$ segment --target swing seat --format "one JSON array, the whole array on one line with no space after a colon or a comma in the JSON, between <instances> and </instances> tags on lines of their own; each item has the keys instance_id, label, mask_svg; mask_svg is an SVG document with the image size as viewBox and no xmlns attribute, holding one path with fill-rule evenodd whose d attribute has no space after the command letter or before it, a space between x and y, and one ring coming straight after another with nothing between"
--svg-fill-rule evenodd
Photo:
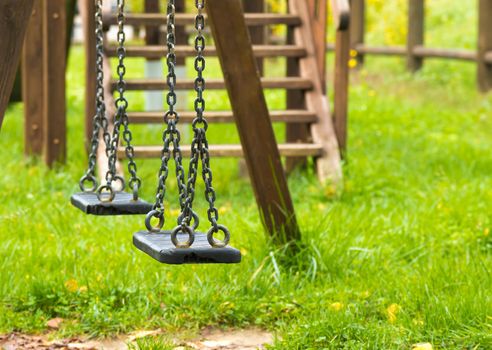
<instances>
[{"instance_id":1,"label":"swing seat","mask_svg":"<svg viewBox=\"0 0 492 350\"><path fill-rule=\"evenodd\" d=\"M147 231L141 231L134 234L133 238L133 242L136 247L154 259L162 263L169 264L226 264L241 263L241 254L239 250L229 246L222 248L214 248L209 245L206 234L196 232L194 243L188 248L176 248L171 241L171 231L162 231L158 233L151 233ZM188 234L178 234L178 240L183 241L188 238Z\"/></svg>"},{"instance_id":2,"label":"swing seat","mask_svg":"<svg viewBox=\"0 0 492 350\"><path fill-rule=\"evenodd\" d=\"M110 202L101 202L98 198L96 192L83 192L74 194L71 198L71 204L88 214L102 216L133 215L146 214L152 210L153 206L149 203L139 199L137 201L133 200L133 195L125 192L115 192L115 198Z\"/></svg>"}]
</instances>

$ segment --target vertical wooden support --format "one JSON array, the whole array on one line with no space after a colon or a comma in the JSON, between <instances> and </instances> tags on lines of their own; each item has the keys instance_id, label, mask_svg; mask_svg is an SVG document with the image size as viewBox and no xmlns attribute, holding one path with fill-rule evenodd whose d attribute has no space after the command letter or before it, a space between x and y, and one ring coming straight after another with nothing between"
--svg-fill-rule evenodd
<instances>
[{"instance_id":1,"label":"vertical wooden support","mask_svg":"<svg viewBox=\"0 0 492 350\"><path fill-rule=\"evenodd\" d=\"M265 0L243 0L243 7L245 13L263 13L265 10ZM249 28L250 32L251 41L253 45L260 45L265 43L265 26L252 26ZM257 63L260 74L263 75L264 71L264 60L261 58L257 58Z\"/></svg>"},{"instance_id":2,"label":"vertical wooden support","mask_svg":"<svg viewBox=\"0 0 492 350\"><path fill-rule=\"evenodd\" d=\"M413 52L415 47L422 46L424 45L424 26L425 19L424 0L408 0L408 23L407 46L407 68L412 72L419 70L423 64L423 57L416 57Z\"/></svg>"},{"instance_id":3,"label":"vertical wooden support","mask_svg":"<svg viewBox=\"0 0 492 350\"><path fill-rule=\"evenodd\" d=\"M281 161L259 75L241 5L241 0L208 0L207 10L220 61L240 138L257 202L260 209L263 221L267 229L277 241L283 243L299 239L300 233Z\"/></svg>"},{"instance_id":4,"label":"vertical wooden support","mask_svg":"<svg viewBox=\"0 0 492 350\"><path fill-rule=\"evenodd\" d=\"M304 123L286 123L286 143L304 143L309 142L309 125ZM286 93L286 109L296 109L300 110L305 109L306 106L304 92L299 90L288 90ZM304 167L307 163L306 157L287 157L285 166L288 174L298 167ZM299 58L287 58L287 76L300 76L300 62ZM287 44L292 45L296 44L294 34L294 27L290 26L287 29Z\"/></svg>"},{"instance_id":5,"label":"vertical wooden support","mask_svg":"<svg viewBox=\"0 0 492 350\"><path fill-rule=\"evenodd\" d=\"M2 0L0 3L0 32L2 37L0 41L0 130L1 128L7 106L16 75L19 59L22 49L24 36L26 31L33 7L33 0Z\"/></svg>"},{"instance_id":6,"label":"vertical wooden support","mask_svg":"<svg viewBox=\"0 0 492 350\"><path fill-rule=\"evenodd\" d=\"M365 41L365 16L366 8L365 0L351 0L350 4L351 8L351 35L350 33L351 41L351 47L356 49L358 45L363 45ZM358 52L356 58L358 67L362 66L364 62L364 55Z\"/></svg>"},{"instance_id":7,"label":"vertical wooden support","mask_svg":"<svg viewBox=\"0 0 492 350\"><path fill-rule=\"evenodd\" d=\"M477 71L477 82L479 90L483 92L486 92L492 89L492 64L485 62L485 53L492 51L492 1L488 0L479 0L479 12L478 47L477 64L478 62Z\"/></svg>"},{"instance_id":8,"label":"vertical wooden support","mask_svg":"<svg viewBox=\"0 0 492 350\"><path fill-rule=\"evenodd\" d=\"M347 143L348 97L349 89L349 68L348 64L350 57L350 8L337 8L339 18L336 24L335 62L334 89L334 108L333 117L335 130L342 158L346 157Z\"/></svg>"},{"instance_id":9,"label":"vertical wooden support","mask_svg":"<svg viewBox=\"0 0 492 350\"><path fill-rule=\"evenodd\" d=\"M96 110L95 102L96 98L96 88L95 84L96 80L96 51L95 47L96 43L95 30L96 30L95 15L96 8L94 0L79 0L79 10L81 15L83 27L84 39L85 65L85 141L86 149L89 149L90 142L92 137L92 123Z\"/></svg>"},{"instance_id":10,"label":"vertical wooden support","mask_svg":"<svg viewBox=\"0 0 492 350\"><path fill-rule=\"evenodd\" d=\"M44 47L43 56L43 80L44 100L43 105L44 113L44 137L44 157L46 164L50 166L57 162L64 162L66 158L66 87L65 79L66 63L66 7L65 0L45 0L43 4L44 8L43 29L43 43Z\"/></svg>"},{"instance_id":11,"label":"vertical wooden support","mask_svg":"<svg viewBox=\"0 0 492 350\"><path fill-rule=\"evenodd\" d=\"M316 53L316 60L321 79L323 92L326 93L326 48L327 42L326 38L327 34L327 0L306 0L309 12L311 30Z\"/></svg>"},{"instance_id":12,"label":"vertical wooden support","mask_svg":"<svg viewBox=\"0 0 492 350\"><path fill-rule=\"evenodd\" d=\"M44 56L43 33L43 4L44 0L35 0L24 43L22 63L22 92L24 104L24 149L26 155L42 155L43 150L44 124L43 116L44 114L43 97L44 93L43 84L43 61Z\"/></svg>"}]
</instances>

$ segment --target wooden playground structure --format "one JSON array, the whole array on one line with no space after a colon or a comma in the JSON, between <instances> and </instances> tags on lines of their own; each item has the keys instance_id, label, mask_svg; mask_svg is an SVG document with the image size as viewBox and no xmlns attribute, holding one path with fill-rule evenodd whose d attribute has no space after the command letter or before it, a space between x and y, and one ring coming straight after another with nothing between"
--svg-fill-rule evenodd
<instances>
[{"instance_id":1,"label":"wooden playground structure","mask_svg":"<svg viewBox=\"0 0 492 350\"><path fill-rule=\"evenodd\" d=\"M424 59L435 58L469 61L477 63L477 86L480 91L486 92L492 89L492 3L488 0L482 0L470 1L470 5L476 4L478 13L477 50L468 50L456 48L432 48L425 45L425 0L408 0L408 15L407 42L406 46L373 46L365 42L365 20L367 8L366 0L351 0L351 48L357 52L358 67L363 64L365 55L401 56L406 58L408 70L412 72L418 71L424 65ZM333 46L328 46L328 50L333 50Z\"/></svg>"},{"instance_id":2,"label":"wooden playground structure","mask_svg":"<svg viewBox=\"0 0 492 350\"><path fill-rule=\"evenodd\" d=\"M287 157L287 171L308 157L315 157L318 176L321 181L330 181L337 185L342 182L341 155L339 144L344 152L346 140L349 40L349 6L347 0L333 0L332 4L337 32L334 113L331 113L326 95L326 69L325 58L327 17L327 0L290 0L286 14L265 13L265 0L244 1L244 10L241 0L207 0L208 20L216 46L208 48L207 55L218 56L225 80L208 80L206 89L227 89L233 111L209 111L207 117L211 123L236 123L242 145L210 145L210 156L245 157L263 222L272 236L282 232L284 238L291 240L300 236L280 156ZM22 58L25 113L26 154L42 155L48 165L66 161L66 128L65 73L67 50L65 43L67 38L65 0L7 0L2 2L13 15L10 22L0 21L0 30L8 27L14 40L1 41L6 48L0 47L3 53L14 52L7 57L10 64L2 65L2 118L16 63L21 51L21 38L26 30L26 36ZM128 56L159 59L165 56L164 51L153 42L159 27L165 23L167 17L159 13L158 1L147 0L145 6L149 13L127 15L127 25L147 27L146 46L127 47ZM94 0L79 0L79 8L83 18L85 38L87 82L95 81ZM285 78L261 77L263 66L262 59L268 57L286 57L287 69ZM281 89L286 91L286 110L269 111L262 89ZM284 45L265 45L264 28L270 25L283 25L288 27ZM162 124L162 111L132 111L128 115L132 124ZM127 90L164 90L167 84L164 80L148 79L127 79ZM88 137L95 110L94 101L96 92L93 84L88 83L86 90L86 110L85 117ZM159 157L159 146L134 147L136 157ZM286 143L276 144L272 123L286 123ZM182 30L193 23L193 17L183 12L176 15L176 26ZM176 51L179 58L192 57L193 53L179 42ZM175 87L179 90L193 89L193 80L180 80ZM116 22L116 17L109 12L104 18L104 25L108 27ZM104 83L113 92L117 82L108 78ZM183 122L192 122L192 113L182 112ZM114 109L111 91L106 100L108 110ZM104 46L109 58L114 50L107 41ZM234 33L233 41L221 33ZM184 9L184 1L179 2L177 8ZM183 147L183 154L187 155L187 147ZM109 59L104 66L109 70Z\"/></svg>"}]
</instances>

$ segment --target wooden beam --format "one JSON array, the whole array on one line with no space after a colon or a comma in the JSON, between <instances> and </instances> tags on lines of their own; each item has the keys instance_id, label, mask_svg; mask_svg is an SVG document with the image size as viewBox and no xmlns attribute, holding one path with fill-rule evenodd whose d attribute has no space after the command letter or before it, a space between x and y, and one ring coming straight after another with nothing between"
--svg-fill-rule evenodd
<instances>
[{"instance_id":1,"label":"wooden beam","mask_svg":"<svg viewBox=\"0 0 492 350\"><path fill-rule=\"evenodd\" d=\"M265 12L265 0L243 0L243 7L245 13L261 13ZM254 45L260 45L265 43L265 31L266 29L262 26L252 26L249 28L251 41ZM259 72L261 76L263 76L264 68L264 63L262 58L257 58L257 63Z\"/></svg>"},{"instance_id":2,"label":"wooden beam","mask_svg":"<svg viewBox=\"0 0 492 350\"><path fill-rule=\"evenodd\" d=\"M96 8L94 0L79 0L79 10L81 15L83 28L84 38L85 64L85 141L86 149L89 149L93 131L93 119L96 112L95 99L96 101L96 88L95 84L96 80L96 41L95 32L96 30L95 15Z\"/></svg>"},{"instance_id":3,"label":"wooden beam","mask_svg":"<svg viewBox=\"0 0 492 350\"><path fill-rule=\"evenodd\" d=\"M44 112L44 137L44 155L45 163L49 166L66 161L66 85L65 81L66 53L66 7L65 0L45 0L43 4L44 8L43 15L43 44L44 48L43 53L43 80L44 100L43 104Z\"/></svg>"},{"instance_id":4,"label":"wooden beam","mask_svg":"<svg viewBox=\"0 0 492 350\"><path fill-rule=\"evenodd\" d=\"M44 116L43 118L44 108L43 103L44 99L43 78L43 60L44 56L43 33L43 2L46 0L35 0L28 28L25 37L22 59L22 92L24 104L24 151L26 155L34 155L41 156L43 152Z\"/></svg>"},{"instance_id":5,"label":"wooden beam","mask_svg":"<svg viewBox=\"0 0 492 350\"><path fill-rule=\"evenodd\" d=\"M309 131L309 122L301 122L303 123L287 124L286 127L286 143L303 143L308 142L310 138ZM287 109L305 109L306 107L304 92L299 90L287 90L286 105ZM287 173L291 173L295 168L306 166L307 162L306 157L287 157L285 166ZM300 76L300 62L299 58L287 58L287 76ZM295 39L294 34L295 28L289 25L287 33L287 44L295 44Z\"/></svg>"},{"instance_id":6,"label":"wooden beam","mask_svg":"<svg viewBox=\"0 0 492 350\"><path fill-rule=\"evenodd\" d=\"M271 25L300 25L301 23L299 17L288 14L256 13L245 14L244 17L248 26ZM167 16L164 14L127 14L126 19L126 24L130 26L151 25L165 25ZM195 20L195 15L191 13L184 14L180 13L176 13L176 26L193 25ZM117 23L117 16L114 14L106 14L103 16L105 25L112 25Z\"/></svg>"},{"instance_id":7,"label":"wooden beam","mask_svg":"<svg viewBox=\"0 0 492 350\"><path fill-rule=\"evenodd\" d=\"M417 47L422 47L424 44L424 0L408 0L409 11L408 12L408 23L407 46L407 67L412 73L422 68L423 61L422 56L415 55L414 49Z\"/></svg>"},{"instance_id":8,"label":"wooden beam","mask_svg":"<svg viewBox=\"0 0 492 350\"><path fill-rule=\"evenodd\" d=\"M351 41L351 47L356 49L357 45L363 45L365 41L365 0L351 0L350 4L351 10L351 35L350 33ZM364 64L364 57L363 53L357 51L356 61L357 59L357 66L360 67Z\"/></svg>"},{"instance_id":9,"label":"wooden beam","mask_svg":"<svg viewBox=\"0 0 492 350\"><path fill-rule=\"evenodd\" d=\"M326 93L326 52L327 18L327 0L306 0L310 19L310 25L316 53L316 60L321 79L323 93Z\"/></svg>"},{"instance_id":10,"label":"wooden beam","mask_svg":"<svg viewBox=\"0 0 492 350\"><path fill-rule=\"evenodd\" d=\"M350 57L350 30L337 30L336 37L335 60L334 93L334 106L333 119L338 142L342 158L345 158L347 149L347 139L348 135L347 131L348 115L349 76L349 68L348 64Z\"/></svg>"},{"instance_id":11,"label":"wooden beam","mask_svg":"<svg viewBox=\"0 0 492 350\"><path fill-rule=\"evenodd\" d=\"M241 4L241 0L208 0L207 10L220 61L224 74L228 92L249 171L252 184L263 221L267 229L277 242L284 243L299 239L300 233L281 161L279 152L270 120L267 106L249 37L248 29L245 22ZM234 36L226 34L234 32Z\"/></svg>"},{"instance_id":12,"label":"wooden beam","mask_svg":"<svg viewBox=\"0 0 492 350\"><path fill-rule=\"evenodd\" d=\"M304 46L307 50L308 56L300 60L300 68L301 76L310 79L314 88L305 92L307 109L315 112L319 117L319 122L311 125L311 133L314 143L322 144L324 149L324 155L316 159L317 174L322 183L327 182L333 183L335 187L340 188L343 186L341 161L339 149L327 98L323 93L322 81L316 59L316 54L315 41L311 30L309 9L305 0L293 0L289 3L290 13L301 16L303 25L295 29L295 34L297 43Z\"/></svg>"},{"instance_id":13,"label":"wooden beam","mask_svg":"<svg viewBox=\"0 0 492 350\"><path fill-rule=\"evenodd\" d=\"M2 0L0 3L0 32L2 36L0 43L0 130L2 124L16 74L20 56L22 49L24 36L27 29L33 6L33 0Z\"/></svg>"},{"instance_id":14,"label":"wooden beam","mask_svg":"<svg viewBox=\"0 0 492 350\"><path fill-rule=\"evenodd\" d=\"M492 1L488 0L479 0L479 14L478 33L477 76L477 82L479 90L483 92L486 92L492 89L492 64L488 63L485 58L486 57L486 53L492 51Z\"/></svg>"}]
</instances>

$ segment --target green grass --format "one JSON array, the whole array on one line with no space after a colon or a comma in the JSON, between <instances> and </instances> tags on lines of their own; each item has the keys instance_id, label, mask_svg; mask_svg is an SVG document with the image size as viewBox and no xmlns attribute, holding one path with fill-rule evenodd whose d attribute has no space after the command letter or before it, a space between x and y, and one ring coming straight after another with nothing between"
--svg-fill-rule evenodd
<instances>
[{"instance_id":1,"label":"green grass","mask_svg":"<svg viewBox=\"0 0 492 350\"><path fill-rule=\"evenodd\" d=\"M345 190L340 198L333 198L329 188L320 188L312 171L294 173L288 180L303 233L303 251L286 266L282 249L274 247L263 232L249 182L237 177L237 160L216 160L212 162L222 222L232 229L232 244L242 250L245 259L239 266L162 266L136 250L131 243L132 233L143 228L142 217L87 217L70 206L69 200L85 167L86 157L83 148L83 80L81 48L73 49L68 76L69 164L48 171L39 160L23 158L22 105L14 105L9 108L0 137L0 156L3 165L0 186L0 332L43 332L48 319L59 316L66 319L59 336L78 334L106 336L138 329L162 327L170 331L194 332L205 326L232 327L258 326L277 332L276 349L409 349L413 343L429 342L439 349L492 349L492 279L490 273L492 258L492 137L491 97L475 92L475 67L468 63L429 60L416 76L404 72L404 60L369 58L364 69L354 75L350 95L350 134L348 163L345 167ZM157 161L138 162L144 182L144 198L153 198ZM233 127L211 127L211 143L227 143L238 139ZM139 126L134 137L142 145L152 136L157 142L159 130ZM465 46L473 32L474 15L467 9L461 43ZM228 108L223 94L211 94L210 108ZM272 92L267 95L270 106L282 107L283 95ZM432 30L445 47L451 44L445 30ZM175 182L170 182L170 207L177 208ZM166 339L161 345L141 341L141 348L171 348ZM142 95L132 95L132 106L137 109L142 106ZM280 74L281 62L271 62L271 74ZM464 10L465 5L458 3L447 11ZM129 70L142 70L141 62L134 62ZM209 77L217 73L217 64L209 66ZM199 213L206 209L200 197ZM276 127L279 140L284 129ZM431 17L431 23L439 23L438 19Z\"/></svg>"}]
</instances>

